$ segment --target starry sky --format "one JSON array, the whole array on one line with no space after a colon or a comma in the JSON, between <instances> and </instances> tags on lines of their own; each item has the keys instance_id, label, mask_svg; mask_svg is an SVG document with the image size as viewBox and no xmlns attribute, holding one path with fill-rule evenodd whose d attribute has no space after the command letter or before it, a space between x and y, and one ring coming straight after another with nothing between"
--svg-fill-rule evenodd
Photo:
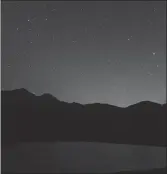
<instances>
[{"instance_id":1,"label":"starry sky","mask_svg":"<svg viewBox=\"0 0 167 174\"><path fill-rule=\"evenodd\" d=\"M78 1L49 1L22 1L7 1L1 3L1 69L2 77L1 86L3 90L11 90L20 88L24 88L38 95L45 93L50 93L62 101L71 102L77 102L82 104L93 103L107 103L113 105L124 107L141 101L146 100L162 103L166 102L166 6L165 1L104 1Z\"/></svg>"}]
</instances>

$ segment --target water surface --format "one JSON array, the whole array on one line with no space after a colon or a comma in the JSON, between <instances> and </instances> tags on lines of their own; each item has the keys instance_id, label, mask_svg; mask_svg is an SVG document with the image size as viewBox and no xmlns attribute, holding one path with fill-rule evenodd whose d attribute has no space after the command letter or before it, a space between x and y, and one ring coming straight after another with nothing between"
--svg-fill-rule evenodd
<instances>
[{"instance_id":1,"label":"water surface","mask_svg":"<svg viewBox=\"0 0 167 174\"><path fill-rule=\"evenodd\" d=\"M163 168L166 164L166 148L160 147L128 145L114 144L101 143L71 142L61 142L57 143L23 143L11 148L2 149L2 167L4 171L9 172L73 172L77 173L82 172L95 172L93 173L101 172L115 172L125 170L136 170L158 168Z\"/></svg>"}]
</instances>

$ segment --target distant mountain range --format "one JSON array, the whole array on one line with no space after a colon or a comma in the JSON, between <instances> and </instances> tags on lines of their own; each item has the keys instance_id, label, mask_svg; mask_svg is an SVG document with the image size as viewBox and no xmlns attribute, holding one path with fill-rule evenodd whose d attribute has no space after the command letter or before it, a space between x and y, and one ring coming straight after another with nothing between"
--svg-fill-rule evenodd
<instances>
[{"instance_id":1,"label":"distant mountain range","mask_svg":"<svg viewBox=\"0 0 167 174\"><path fill-rule=\"evenodd\" d=\"M148 101L144 101L125 108L122 108L106 104L101 104L99 103L82 105L77 103L68 103L60 101L56 98L49 94L45 94L40 96L36 96L24 89L18 89L11 91L1 91L2 137L2 145L7 145L19 142L42 141L42 142L51 141L83 141L115 143L145 145L166 146L166 112L167 104L159 104Z\"/></svg>"}]
</instances>

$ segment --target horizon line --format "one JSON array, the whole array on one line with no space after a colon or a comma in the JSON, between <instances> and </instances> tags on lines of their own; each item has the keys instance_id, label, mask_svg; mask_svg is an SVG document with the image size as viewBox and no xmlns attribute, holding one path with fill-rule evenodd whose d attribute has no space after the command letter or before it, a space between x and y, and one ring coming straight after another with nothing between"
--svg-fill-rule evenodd
<instances>
[{"instance_id":1,"label":"horizon line","mask_svg":"<svg viewBox=\"0 0 167 174\"><path fill-rule=\"evenodd\" d=\"M37 97L40 97L44 95L49 95L54 98L61 102L64 102L69 104L73 104L73 103L85 106L86 105L97 104L106 105L122 108L127 108L131 106L139 104L144 102L148 103L152 103L157 104L163 106L165 104L167 104L167 102L161 103L153 101L147 100L143 100L136 103L132 104L129 105L124 107L122 106L113 105L108 103L101 103L97 102L82 104L78 102L71 102L63 101L59 99L55 96L49 93L44 93L40 95L36 95L35 93L29 91L28 89L24 88L18 88L10 90L6 90L2 88L1 87L1 92L10 92L18 90L22 90L26 91L31 94Z\"/></svg>"}]
</instances>

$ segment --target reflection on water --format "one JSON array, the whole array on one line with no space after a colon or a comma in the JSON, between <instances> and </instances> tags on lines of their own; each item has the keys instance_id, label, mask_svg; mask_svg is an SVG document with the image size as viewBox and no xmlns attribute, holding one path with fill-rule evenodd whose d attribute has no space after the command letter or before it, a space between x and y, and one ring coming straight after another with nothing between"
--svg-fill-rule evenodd
<instances>
[{"instance_id":1,"label":"reflection on water","mask_svg":"<svg viewBox=\"0 0 167 174\"><path fill-rule=\"evenodd\" d=\"M145 169L160 168L166 166L166 148L160 147L139 146L127 145L110 144L100 143L89 143L81 142L77 143L71 142L66 142L64 143L24 143L11 148L2 149L2 170L9 172L78 172L115 172L123 170L132 170Z\"/></svg>"}]
</instances>

